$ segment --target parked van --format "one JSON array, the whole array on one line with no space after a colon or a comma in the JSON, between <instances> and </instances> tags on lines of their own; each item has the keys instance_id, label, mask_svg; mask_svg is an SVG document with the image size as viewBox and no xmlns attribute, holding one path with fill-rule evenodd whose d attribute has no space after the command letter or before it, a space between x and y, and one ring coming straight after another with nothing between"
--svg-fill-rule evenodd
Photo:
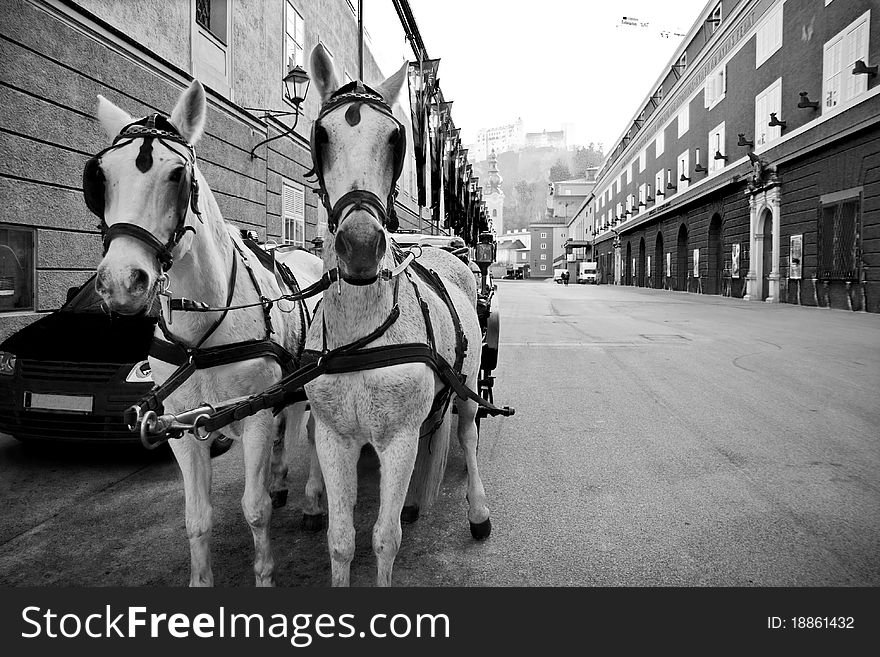
<instances>
[{"instance_id":1,"label":"parked van","mask_svg":"<svg viewBox=\"0 0 880 657\"><path fill-rule=\"evenodd\" d=\"M598 280L597 277L597 262L580 262L578 266L578 272L576 282L580 284L597 284Z\"/></svg>"},{"instance_id":2,"label":"parked van","mask_svg":"<svg viewBox=\"0 0 880 657\"><path fill-rule=\"evenodd\" d=\"M567 270L563 269L554 269L553 274L553 279L556 283L561 284L563 280L562 274Z\"/></svg>"}]
</instances>

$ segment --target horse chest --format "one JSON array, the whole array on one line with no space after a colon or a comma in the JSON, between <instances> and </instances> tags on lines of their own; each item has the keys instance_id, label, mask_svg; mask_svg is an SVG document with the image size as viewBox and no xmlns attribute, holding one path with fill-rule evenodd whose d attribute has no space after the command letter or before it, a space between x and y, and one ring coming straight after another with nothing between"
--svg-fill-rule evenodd
<instances>
[{"instance_id":1,"label":"horse chest","mask_svg":"<svg viewBox=\"0 0 880 657\"><path fill-rule=\"evenodd\" d=\"M435 376L428 366L414 363L352 373L324 375L307 384L306 391L313 411L321 421L329 425L339 434L370 439L386 434L391 431L420 426L430 410L435 392Z\"/></svg>"}]
</instances>

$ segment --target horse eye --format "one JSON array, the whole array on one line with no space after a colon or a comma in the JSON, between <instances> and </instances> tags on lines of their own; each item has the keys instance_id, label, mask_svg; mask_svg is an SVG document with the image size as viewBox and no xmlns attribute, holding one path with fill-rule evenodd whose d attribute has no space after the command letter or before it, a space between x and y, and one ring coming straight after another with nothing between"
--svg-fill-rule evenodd
<instances>
[{"instance_id":1,"label":"horse eye","mask_svg":"<svg viewBox=\"0 0 880 657\"><path fill-rule=\"evenodd\" d=\"M169 181L179 183L182 177L184 169L183 167L178 167L171 171L169 177Z\"/></svg>"},{"instance_id":2,"label":"horse eye","mask_svg":"<svg viewBox=\"0 0 880 657\"><path fill-rule=\"evenodd\" d=\"M315 142L319 145L329 142L329 136L327 130L322 126L317 126L315 130Z\"/></svg>"}]
</instances>

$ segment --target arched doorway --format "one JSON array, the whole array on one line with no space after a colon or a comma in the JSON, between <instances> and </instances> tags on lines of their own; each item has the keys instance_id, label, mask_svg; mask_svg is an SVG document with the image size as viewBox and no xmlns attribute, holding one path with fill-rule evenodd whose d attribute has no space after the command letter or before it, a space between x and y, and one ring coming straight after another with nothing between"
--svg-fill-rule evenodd
<instances>
[{"instance_id":1,"label":"arched doorway","mask_svg":"<svg viewBox=\"0 0 880 657\"><path fill-rule=\"evenodd\" d=\"M772 232L773 224L771 211L767 209L762 212L759 222L759 232L761 244L759 251L762 255L759 259L757 265L761 267L761 271L757 272L758 279L761 283L761 300L766 300L770 295L769 276L772 270L772 253L773 239Z\"/></svg>"},{"instance_id":2,"label":"arched doorway","mask_svg":"<svg viewBox=\"0 0 880 657\"><path fill-rule=\"evenodd\" d=\"M676 260L676 289L679 290L689 291L688 286L688 230L686 224L682 224L678 232Z\"/></svg>"},{"instance_id":3,"label":"arched doorway","mask_svg":"<svg viewBox=\"0 0 880 657\"><path fill-rule=\"evenodd\" d=\"M637 272L637 284L640 288L645 286L646 261L645 242L644 237L641 237L639 244Z\"/></svg>"},{"instance_id":4,"label":"arched doorway","mask_svg":"<svg viewBox=\"0 0 880 657\"><path fill-rule=\"evenodd\" d=\"M660 289L664 288L665 262L663 246L663 238L662 233L658 232L655 243L654 256L654 276L653 280L655 288Z\"/></svg>"},{"instance_id":5,"label":"arched doorway","mask_svg":"<svg viewBox=\"0 0 880 657\"><path fill-rule=\"evenodd\" d=\"M704 289L704 292L710 294L720 294L723 271L722 221L720 215L716 213L710 221L708 237L708 277L707 284Z\"/></svg>"},{"instance_id":6,"label":"arched doorway","mask_svg":"<svg viewBox=\"0 0 880 657\"><path fill-rule=\"evenodd\" d=\"M626 248L626 256L624 265L624 269L625 275L624 284L628 286L632 285L632 281L631 248L631 244L628 240Z\"/></svg>"}]
</instances>

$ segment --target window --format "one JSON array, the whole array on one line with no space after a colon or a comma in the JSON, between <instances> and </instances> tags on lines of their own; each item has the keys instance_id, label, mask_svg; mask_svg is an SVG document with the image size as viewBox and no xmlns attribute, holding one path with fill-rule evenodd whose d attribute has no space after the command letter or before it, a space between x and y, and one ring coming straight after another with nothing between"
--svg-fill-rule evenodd
<instances>
[{"instance_id":1,"label":"window","mask_svg":"<svg viewBox=\"0 0 880 657\"><path fill-rule=\"evenodd\" d=\"M546 249L546 243L541 243L541 247L539 248L543 249Z\"/></svg>"},{"instance_id":2,"label":"window","mask_svg":"<svg viewBox=\"0 0 880 657\"><path fill-rule=\"evenodd\" d=\"M302 185L284 182L282 186L282 243L305 246L305 191Z\"/></svg>"},{"instance_id":3,"label":"window","mask_svg":"<svg viewBox=\"0 0 880 657\"><path fill-rule=\"evenodd\" d=\"M662 169L656 173L655 178L655 193L657 197L665 196L664 172Z\"/></svg>"},{"instance_id":4,"label":"window","mask_svg":"<svg viewBox=\"0 0 880 657\"><path fill-rule=\"evenodd\" d=\"M541 232L540 234L540 238L543 239L547 237L547 233L545 232Z\"/></svg>"},{"instance_id":5,"label":"window","mask_svg":"<svg viewBox=\"0 0 880 657\"><path fill-rule=\"evenodd\" d=\"M707 156L708 162L708 169L710 174L716 171L723 169L726 163L722 156L726 155L725 134L725 125L723 122L711 131L710 130L709 136Z\"/></svg>"},{"instance_id":6,"label":"window","mask_svg":"<svg viewBox=\"0 0 880 657\"><path fill-rule=\"evenodd\" d=\"M540 260L545 260L547 259L547 255L546 253L542 253L540 256Z\"/></svg>"},{"instance_id":7,"label":"window","mask_svg":"<svg viewBox=\"0 0 880 657\"><path fill-rule=\"evenodd\" d=\"M643 149L639 155L639 166L638 170L640 174L645 170L646 164L646 149Z\"/></svg>"},{"instance_id":8,"label":"window","mask_svg":"<svg viewBox=\"0 0 880 657\"><path fill-rule=\"evenodd\" d=\"M677 176L675 184L678 186L678 191L684 191L688 188L689 182L688 180L682 180L682 177L689 178L689 151L685 150L678 158L677 163Z\"/></svg>"},{"instance_id":9,"label":"window","mask_svg":"<svg viewBox=\"0 0 880 657\"><path fill-rule=\"evenodd\" d=\"M196 11L196 23L205 30L209 32L223 44L227 44L227 22L226 18L227 8L227 0L196 0L195 13Z\"/></svg>"},{"instance_id":10,"label":"window","mask_svg":"<svg viewBox=\"0 0 880 657\"><path fill-rule=\"evenodd\" d=\"M646 184L640 184L638 198L639 202L639 206L644 206L646 203Z\"/></svg>"},{"instance_id":11,"label":"window","mask_svg":"<svg viewBox=\"0 0 880 657\"><path fill-rule=\"evenodd\" d=\"M781 78L779 78L756 97L755 106L755 148L768 144L781 136L781 126L769 126L770 114L775 112L779 117L781 104Z\"/></svg>"},{"instance_id":12,"label":"window","mask_svg":"<svg viewBox=\"0 0 880 657\"><path fill-rule=\"evenodd\" d=\"M656 90L654 96L655 101L659 104L662 101L663 97L663 87L661 84Z\"/></svg>"},{"instance_id":13,"label":"window","mask_svg":"<svg viewBox=\"0 0 880 657\"><path fill-rule=\"evenodd\" d=\"M194 27L191 40L193 76L225 95L230 95L231 41L230 37L231 15L229 0L196 0L191 11Z\"/></svg>"},{"instance_id":14,"label":"window","mask_svg":"<svg viewBox=\"0 0 880 657\"><path fill-rule=\"evenodd\" d=\"M724 98L726 91L726 65L723 65L711 74L707 76L704 89L704 104L706 109L711 109Z\"/></svg>"},{"instance_id":15,"label":"window","mask_svg":"<svg viewBox=\"0 0 880 657\"><path fill-rule=\"evenodd\" d=\"M34 229L14 227L0 224L0 312L34 310Z\"/></svg>"},{"instance_id":16,"label":"window","mask_svg":"<svg viewBox=\"0 0 880 657\"><path fill-rule=\"evenodd\" d=\"M846 104L867 89L869 75L855 75L851 73L854 62L860 59L867 63L868 53L870 11L866 12L825 44L823 56L823 81L822 102L823 110L829 110L841 104Z\"/></svg>"},{"instance_id":17,"label":"window","mask_svg":"<svg viewBox=\"0 0 880 657\"><path fill-rule=\"evenodd\" d=\"M720 25L722 18L722 4L720 1L710 14L707 20L708 29L710 34L714 34Z\"/></svg>"},{"instance_id":18,"label":"window","mask_svg":"<svg viewBox=\"0 0 880 657\"><path fill-rule=\"evenodd\" d=\"M823 196L820 208L818 252L819 256L818 275L820 279L847 280L857 280L860 275L860 232L861 225L860 198L844 192Z\"/></svg>"},{"instance_id":19,"label":"window","mask_svg":"<svg viewBox=\"0 0 880 657\"><path fill-rule=\"evenodd\" d=\"M678 138L682 137L689 129L689 103L686 99L684 108L681 111L678 116Z\"/></svg>"},{"instance_id":20,"label":"window","mask_svg":"<svg viewBox=\"0 0 880 657\"><path fill-rule=\"evenodd\" d=\"M617 185L616 192L619 194L621 192L622 184L623 174L621 173L617 180Z\"/></svg>"},{"instance_id":21,"label":"window","mask_svg":"<svg viewBox=\"0 0 880 657\"><path fill-rule=\"evenodd\" d=\"M628 185L631 183L631 173L634 162L631 161L627 166L625 172L624 171L625 179L626 179L625 184Z\"/></svg>"},{"instance_id":22,"label":"window","mask_svg":"<svg viewBox=\"0 0 880 657\"><path fill-rule=\"evenodd\" d=\"M678 61L679 73L683 73L684 69L686 69L687 65L687 51L683 52Z\"/></svg>"},{"instance_id":23,"label":"window","mask_svg":"<svg viewBox=\"0 0 880 657\"><path fill-rule=\"evenodd\" d=\"M769 57L779 50L782 44L783 8L783 3L780 3L776 8L770 11L762 24L758 29L756 33L756 68L760 67Z\"/></svg>"},{"instance_id":24,"label":"window","mask_svg":"<svg viewBox=\"0 0 880 657\"><path fill-rule=\"evenodd\" d=\"M291 66L296 65L305 66L304 55L304 22L302 16L295 8L289 0L286 3L285 37L283 70L286 72Z\"/></svg>"},{"instance_id":25,"label":"window","mask_svg":"<svg viewBox=\"0 0 880 657\"><path fill-rule=\"evenodd\" d=\"M540 266L540 271L546 271L547 267L547 266L543 264L541 265Z\"/></svg>"},{"instance_id":26,"label":"window","mask_svg":"<svg viewBox=\"0 0 880 657\"><path fill-rule=\"evenodd\" d=\"M665 128L661 128L656 136L655 147L655 157L659 157L663 154L665 147Z\"/></svg>"},{"instance_id":27,"label":"window","mask_svg":"<svg viewBox=\"0 0 880 657\"><path fill-rule=\"evenodd\" d=\"M497 217L497 209L493 209L492 212L492 217Z\"/></svg>"}]
</instances>

